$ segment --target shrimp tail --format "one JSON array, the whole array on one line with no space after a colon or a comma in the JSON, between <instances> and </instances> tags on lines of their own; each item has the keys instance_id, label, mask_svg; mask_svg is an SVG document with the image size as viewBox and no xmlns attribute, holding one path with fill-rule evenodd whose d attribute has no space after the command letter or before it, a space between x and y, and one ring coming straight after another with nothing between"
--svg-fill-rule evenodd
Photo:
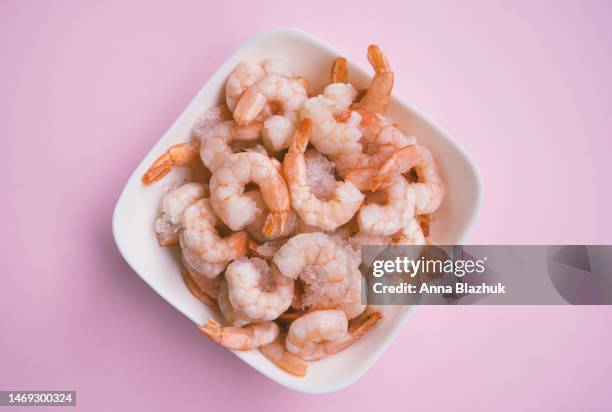
<instances>
[{"instance_id":1,"label":"shrimp tail","mask_svg":"<svg viewBox=\"0 0 612 412\"><path fill-rule=\"evenodd\" d=\"M228 243L230 247L231 253L230 260L235 260L243 256L247 253L250 239L248 235L245 231L241 231L233 234L228 238Z\"/></svg>"},{"instance_id":2,"label":"shrimp tail","mask_svg":"<svg viewBox=\"0 0 612 412\"><path fill-rule=\"evenodd\" d=\"M251 87L241 96L234 111L234 119L239 126L243 126L248 124L253 121L264 108L268 99L255 88Z\"/></svg>"},{"instance_id":3,"label":"shrimp tail","mask_svg":"<svg viewBox=\"0 0 612 412\"><path fill-rule=\"evenodd\" d=\"M279 367L289 373L301 377L306 376L308 367L307 363L302 359L296 355L285 350L281 354L269 353L278 349L274 348L268 348L268 346L276 345L273 342L272 344L260 347L259 349L263 355Z\"/></svg>"},{"instance_id":4,"label":"shrimp tail","mask_svg":"<svg viewBox=\"0 0 612 412\"><path fill-rule=\"evenodd\" d=\"M359 106L368 109L372 110L378 113L382 113L386 111L393 86L394 80L394 74L386 57L378 45L370 45L368 48L367 56L370 63L375 70L375 74L366 93L360 101Z\"/></svg>"},{"instance_id":5,"label":"shrimp tail","mask_svg":"<svg viewBox=\"0 0 612 412\"><path fill-rule=\"evenodd\" d=\"M377 312L372 313L367 315L359 316L349 321L349 331L352 336L356 338L360 338L372 328L382 317L381 313Z\"/></svg>"},{"instance_id":6,"label":"shrimp tail","mask_svg":"<svg viewBox=\"0 0 612 412\"><path fill-rule=\"evenodd\" d=\"M288 221L289 211L278 211L276 212L269 212L263 227L262 232L265 236L274 237L284 232Z\"/></svg>"},{"instance_id":7,"label":"shrimp tail","mask_svg":"<svg viewBox=\"0 0 612 412\"><path fill-rule=\"evenodd\" d=\"M331 73L331 77L332 83L348 83L348 73L347 62L346 58L342 57L337 57L332 64Z\"/></svg>"},{"instance_id":8,"label":"shrimp tail","mask_svg":"<svg viewBox=\"0 0 612 412\"><path fill-rule=\"evenodd\" d=\"M191 293L198 299L203 303L209 307L214 310L219 310L218 306L217 301L203 291L195 282L190 275L184 266L181 271L182 278L186 286Z\"/></svg>"},{"instance_id":9,"label":"shrimp tail","mask_svg":"<svg viewBox=\"0 0 612 412\"><path fill-rule=\"evenodd\" d=\"M289 151L291 153L304 153L309 142L312 125L312 120L309 118L304 118L301 122L294 135Z\"/></svg>"},{"instance_id":10,"label":"shrimp tail","mask_svg":"<svg viewBox=\"0 0 612 412\"><path fill-rule=\"evenodd\" d=\"M141 178L144 185L149 185L161 179L171 171L174 166L180 166L188 164L199 158L199 150L195 145L187 143L182 143L171 146L168 150L158 157Z\"/></svg>"},{"instance_id":11,"label":"shrimp tail","mask_svg":"<svg viewBox=\"0 0 612 412\"><path fill-rule=\"evenodd\" d=\"M398 151L382 166L373 182L373 192L389 184L393 181L394 177L400 174L408 172L411 168L418 164L421 158L421 154L418 145L411 145Z\"/></svg>"},{"instance_id":12,"label":"shrimp tail","mask_svg":"<svg viewBox=\"0 0 612 412\"><path fill-rule=\"evenodd\" d=\"M228 348L238 350L247 350L251 348L248 346L248 342L251 336L246 328L230 327L224 327L213 319L209 319L205 325L199 325L198 327L201 332L212 340Z\"/></svg>"},{"instance_id":13,"label":"shrimp tail","mask_svg":"<svg viewBox=\"0 0 612 412\"><path fill-rule=\"evenodd\" d=\"M345 181L351 183L355 186L362 191L373 191L373 184L374 180L378 173L377 169L367 168L360 169L355 169L348 173L345 177Z\"/></svg>"},{"instance_id":14,"label":"shrimp tail","mask_svg":"<svg viewBox=\"0 0 612 412\"><path fill-rule=\"evenodd\" d=\"M373 44L368 46L367 56L368 60L374 69L377 74L392 72L390 65L386 57L378 45Z\"/></svg>"},{"instance_id":15,"label":"shrimp tail","mask_svg":"<svg viewBox=\"0 0 612 412\"><path fill-rule=\"evenodd\" d=\"M304 76L300 76L295 79L300 82L303 87L305 92L307 93L308 91L309 86L309 82L307 78Z\"/></svg>"}]
</instances>

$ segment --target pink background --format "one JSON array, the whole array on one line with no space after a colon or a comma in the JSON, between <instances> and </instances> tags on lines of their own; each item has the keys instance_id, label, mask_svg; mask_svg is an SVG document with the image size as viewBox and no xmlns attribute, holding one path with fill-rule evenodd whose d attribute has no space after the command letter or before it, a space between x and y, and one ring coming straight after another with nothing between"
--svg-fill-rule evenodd
<instances>
[{"instance_id":1,"label":"pink background","mask_svg":"<svg viewBox=\"0 0 612 412\"><path fill-rule=\"evenodd\" d=\"M398 75L395 89L460 140L480 164L486 187L485 205L470 243L612 243L608 213L612 206L609 175L612 128L612 8L609 2L461 2L432 3L428 6L401 2L311 1L293 5L259 1L251 8L235 2L172 1L101 2L1 0L0 5L0 182L1 186L0 389L77 389L80 410L112 410L118 403L131 410L212 410L223 407L242 407L251 410L308 410L324 407L366 410L495 410L609 410L612 335L610 307L420 307L392 347L359 382L338 393L316 397L294 393L275 384L202 336L193 325L145 285L120 257L111 235L111 213L126 178L156 140L162 135L219 64L253 34L272 27L293 26L314 33L364 64L366 44L377 41L387 52Z\"/></svg>"}]
</instances>

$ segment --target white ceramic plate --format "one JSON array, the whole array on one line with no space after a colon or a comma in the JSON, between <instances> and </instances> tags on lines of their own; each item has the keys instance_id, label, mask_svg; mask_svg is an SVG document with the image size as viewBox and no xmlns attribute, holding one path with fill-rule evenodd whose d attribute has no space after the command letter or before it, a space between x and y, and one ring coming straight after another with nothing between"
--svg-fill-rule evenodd
<instances>
[{"instance_id":1,"label":"white ceramic plate","mask_svg":"<svg viewBox=\"0 0 612 412\"><path fill-rule=\"evenodd\" d=\"M217 315L191 295L181 279L178 255L174 248L162 248L157 243L153 227L165 186L182 179L180 170L173 171L160 182L149 187L141 185L140 177L154 160L169 146L189 139L191 127L199 116L207 109L220 103L224 97L224 84L231 71L241 60L259 61L269 57L280 57L291 61L298 73L308 76L312 91L319 92L329 80L330 62L342 53L312 35L293 29L276 29L256 35L229 58L208 81L181 115L141 162L129 179L117 203L113 217L113 234L120 252L135 272L161 296L194 322L200 324ZM438 244L460 244L474 223L482 201L483 185L477 166L459 144L402 99L394 95L387 114L404 132L414 134L431 149L438 161L447 186L447 194L442 206L436 214L437 224L432 227L432 237ZM329 358L310 364L307 377L301 378L294 377L277 368L257 351L244 352L234 351L237 356L266 376L280 384L297 391L309 393L324 393L339 390L351 384L365 372L387 349L408 319L410 308L402 307L395 317L385 320L350 348ZM360 88L366 88L373 70L369 67L365 70L348 60L351 82ZM364 55L367 45L363 44Z\"/></svg>"}]
</instances>

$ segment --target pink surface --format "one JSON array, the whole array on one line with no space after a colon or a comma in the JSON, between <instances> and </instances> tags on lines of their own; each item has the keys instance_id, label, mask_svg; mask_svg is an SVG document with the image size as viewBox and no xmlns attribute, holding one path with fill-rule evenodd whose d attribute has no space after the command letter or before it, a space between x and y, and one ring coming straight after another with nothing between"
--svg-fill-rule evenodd
<instances>
[{"instance_id":1,"label":"pink surface","mask_svg":"<svg viewBox=\"0 0 612 412\"><path fill-rule=\"evenodd\" d=\"M384 410L602 410L611 405L610 382L612 333L609 307L420 307L392 347L359 382L338 393L316 397L293 393L267 380L226 351L206 340L192 324L146 286L121 258L111 236L111 213L121 189L134 167L170 125L217 66L254 33L276 26L295 26L319 36L365 64L365 46L372 41L382 45L397 72L396 90L463 142L479 163L486 185L485 205L469 243L612 243L608 213L612 206L609 175L612 128L612 11L609 2L466 2L462 8L450 2L426 6L395 2L311 2L291 5L257 1L257 9L226 2L103 2L3 0L0 4L0 134L1 234L2 246L0 300L0 389L77 390L79 410L112 410L118 403L131 410L213 410L223 407L298 411L326 407L366 411L384 405Z\"/></svg>"}]
</instances>

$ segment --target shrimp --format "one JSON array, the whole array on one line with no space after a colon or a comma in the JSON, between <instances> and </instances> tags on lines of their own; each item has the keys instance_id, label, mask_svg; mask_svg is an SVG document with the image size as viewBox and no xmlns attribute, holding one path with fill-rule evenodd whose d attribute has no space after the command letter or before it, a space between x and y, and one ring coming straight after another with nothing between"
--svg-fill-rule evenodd
<instances>
[{"instance_id":1,"label":"shrimp","mask_svg":"<svg viewBox=\"0 0 612 412\"><path fill-rule=\"evenodd\" d=\"M289 193L285 182L280 173L278 164L265 155L253 152L233 153L215 172L210 180L211 200L212 206L223 222L233 230L240 230L255 220L258 209L252 199L243 194L245 185L251 182L258 184L263 199L269 210L262 232L267 236L277 236L285 232L290 209Z\"/></svg>"},{"instance_id":2,"label":"shrimp","mask_svg":"<svg viewBox=\"0 0 612 412\"><path fill-rule=\"evenodd\" d=\"M370 86L361 102L352 105L352 110L356 111L361 117L359 125L362 135L360 142L363 147L363 151L356 151L334 155L332 158L340 175L344 176L351 170L359 168L380 168L389 157L397 150L412 144L416 144L416 138L412 136L405 136L397 127L382 116L388 104L393 82L393 73L384 55L378 46L372 45L368 47L368 58L376 72ZM348 80L348 72L345 59L337 58L332 65L332 83L327 87L335 91ZM340 122L352 113L348 112L341 113L343 108L347 108L353 100L348 98L348 92L341 89L335 93L344 98L345 106L339 108L339 113L336 117ZM325 95L333 93L326 88Z\"/></svg>"},{"instance_id":3,"label":"shrimp","mask_svg":"<svg viewBox=\"0 0 612 412\"><path fill-rule=\"evenodd\" d=\"M386 57L378 45L369 45L367 53L368 60L375 71L375 74L372 79L369 87L364 96L356 106L360 108L368 109L378 113L384 113L388 106L394 81L394 74Z\"/></svg>"},{"instance_id":4,"label":"shrimp","mask_svg":"<svg viewBox=\"0 0 612 412\"><path fill-rule=\"evenodd\" d=\"M237 232L225 238L221 238L214 227L220 224L212 209L209 199L201 199L185 210L183 215L182 224L183 229L180 235L180 242L185 260L205 276L214 277L220 273L229 261L237 259L246 253L248 237L246 232Z\"/></svg>"},{"instance_id":5,"label":"shrimp","mask_svg":"<svg viewBox=\"0 0 612 412\"><path fill-rule=\"evenodd\" d=\"M329 200L322 200L314 194L309 181L304 153L308 142L311 129L311 120L306 118L302 120L300 127L296 133L291 146L284 160L284 171L289 188L293 208L306 224L318 227L324 230L333 230L347 222L356 214L365 196L350 182L337 182L334 190Z\"/></svg>"},{"instance_id":6,"label":"shrimp","mask_svg":"<svg viewBox=\"0 0 612 412\"><path fill-rule=\"evenodd\" d=\"M368 235L381 236L390 236L397 232L404 227L414 218L415 208L415 194L412 187L402 175L397 175L391 185L385 187L382 191L386 199L385 204L381 204L371 203L364 206L358 211L358 220L360 231ZM358 169L351 172L347 175L346 180L352 182L361 190L371 190L373 180L377 175L378 171L375 169Z\"/></svg>"},{"instance_id":7,"label":"shrimp","mask_svg":"<svg viewBox=\"0 0 612 412\"><path fill-rule=\"evenodd\" d=\"M194 280L188 271L184 266L181 271L182 278L189 291L198 299L203 303L212 309L217 311L218 307L217 302L208 294L202 290Z\"/></svg>"},{"instance_id":8,"label":"shrimp","mask_svg":"<svg viewBox=\"0 0 612 412\"><path fill-rule=\"evenodd\" d=\"M249 324L250 320L248 319L241 313L234 308L233 307L229 299L229 292L227 282L225 278L219 277L221 280L219 285L218 298L218 306L220 311L224 318L230 325L237 326L243 326Z\"/></svg>"},{"instance_id":9,"label":"shrimp","mask_svg":"<svg viewBox=\"0 0 612 412\"><path fill-rule=\"evenodd\" d=\"M304 102L300 110L300 114L302 118L310 118L312 121L312 127L311 142L320 153L327 155L333 155L343 153L360 152L362 149L360 142L362 135L359 125L361 121L361 117L357 111L351 111L347 120L343 122L339 122L334 116L338 111L337 103L333 100L322 95L310 98Z\"/></svg>"},{"instance_id":10,"label":"shrimp","mask_svg":"<svg viewBox=\"0 0 612 412\"><path fill-rule=\"evenodd\" d=\"M243 327L223 327L218 322L213 319L209 319L205 325L199 326L200 331L214 341L230 349L245 351L260 347L272 343L277 337L280 331L278 326L275 322L271 321L248 325Z\"/></svg>"},{"instance_id":11,"label":"shrimp","mask_svg":"<svg viewBox=\"0 0 612 412\"><path fill-rule=\"evenodd\" d=\"M182 260L184 271L190 278L199 291L207 295L212 299L217 300L219 295L220 277L216 277L212 278L203 274L197 270L197 268L193 266L182 256Z\"/></svg>"},{"instance_id":12,"label":"shrimp","mask_svg":"<svg viewBox=\"0 0 612 412\"><path fill-rule=\"evenodd\" d=\"M205 175L208 172L203 168L199 154L199 145L193 142L176 144L172 146L156 159L146 172L142 175L141 180L144 185L149 185L160 180L165 176L176 166L189 166L197 172ZM204 175L204 180L207 177Z\"/></svg>"},{"instance_id":13,"label":"shrimp","mask_svg":"<svg viewBox=\"0 0 612 412\"><path fill-rule=\"evenodd\" d=\"M398 151L389 159L379 171L373 182L373 190L375 191L379 188L387 185L393 181L398 174L406 173L413 168L415 169L418 177L418 182L410 185L416 196L415 215L430 214L437 210L441 203L444 197L445 191L440 172L431 152L424 145L412 145Z\"/></svg>"},{"instance_id":14,"label":"shrimp","mask_svg":"<svg viewBox=\"0 0 612 412\"><path fill-rule=\"evenodd\" d=\"M265 71L260 65L250 62L245 61L238 64L229 77L226 83L226 103L228 108L233 112L238 101L244 92L258 81L265 76Z\"/></svg>"},{"instance_id":15,"label":"shrimp","mask_svg":"<svg viewBox=\"0 0 612 412\"><path fill-rule=\"evenodd\" d=\"M268 242L280 238L284 238L292 234L295 230L298 218L296 214L293 210L289 210L285 227L283 231L273 236L268 236L262 232L265 224L268 213L268 208L259 190L251 190L243 194L252 199L259 211L256 214L255 220L245 227L248 234L254 239L260 242Z\"/></svg>"},{"instance_id":16,"label":"shrimp","mask_svg":"<svg viewBox=\"0 0 612 412\"><path fill-rule=\"evenodd\" d=\"M183 213L186 208L190 206L198 200L208 195L208 186L197 183L187 183L169 191L163 196L160 216L155 222L155 230L158 242L162 246L168 246L178 243L179 239L179 231L181 228L181 221Z\"/></svg>"},{"instance_id":17,"label":"shrimp","mask_svg":"<svg viewBox=\"0 0 612 412\"><path fill-rule=\"evenodd\" d=\"M259 348L260 352L269 360L282 369L294 375L302 377L306 376L308 365L303 359L287 351L285 344L286 337L286 333L279 333L276 339L272 342Z\"/></svg>"},{"instance_id":18,"label":"shrimp","mask_svg":"<svg viewBox=\"0 0 612 412\"><path fill-rule=\"evenodd\" d=\"M299 109L303 101L307 98L305 82L303 78L292 78L274 73L270 73L265 75L252 85L248 87L239 99L233 113L235 121L240 125L244 125L252 122L269 103L274 103L279 105L283 113L295 112Z\"/></svg>"},{"instance_id":19,"label":"shrimp","mask_svg":"<svg viewBox=\"0 0 612 412\"><path fill-rule=\"evenodd\" d=\"M273 152L277 152L289 147L290 142L299 121L299 116L297 112L289 112L282 115L272 115L265 120L262 132L263 142L266 147Z\"/></svg>"},{"instance_id":20,"label":"shrimp","mask_svg":"<svg viewBox=\"0 0 612 412\"><path fill-rule=\"evenodd\" d=\"M355 318L365 311L367 304L365 304L366 298L365 290L362 288L362 284L367 284L365 279L357 267L353 272L353 278L351 286L344 300L338 305L337 309L342 310L349 320Z\"/></svg>"},{"instance_id":21,"label":"shrimp","mask_svg":"<svg viewBox=\"0 0 612 412\"><path fill-rule=\"evenodd\" d=\"M416 144L416 138L413 136L407 136L395 125L381 115L370 110L362 109L357 109L356 112L362 117L358 127L362 133L362 137L360 142L363 150L354 152L337 154L331 157L340 176L344 176L352 170L356 169L371 168L379 169L395 152L407 146Z\"/></svg>"},{"instance_id":22,"label":"shrimp","mask_svg":"<svg viewBox=\"0 0 612 412\"><path fill-rule=\"evenodd\" d=\"M361 321L350 326L345 313L339 310L320 310L305 314L291 323L286 339L287 350L305 360L317 360L341 351L355 342L374 326L381 317L378 312L359 320Z\"/></svg>"},{"instance_id":23,"label":"shrimp","mask_svg":"<svg viewBox=\"0 0 612 412\"><path fill-rule=\"evenodd\" d=\"M246 142L251 142L260 138L262 127L262 123L257 121L245 126L238 126L232 121L227 121L216 124L200 134L200 156L203 164L213 173L222 164L225 159L233 153L230 143L235 140Z\"/></svg>"},{"instance_id":24,"label":"shrimp","mask_svg":"<svg viewBox=\"0 0 612 412\"><path fill-rule=\"evenodd\" d=\"M235 309L246 316L250 321L255 322L274 320L290 307L293 297L294 280L282 276L274 266L270 268L264 260L257 258L242 258L230 264L225 272L231 305Z\"/></svg>"},{"instance_id":25,"label":"shrimp","mask_svg":"<svg viewBox=\"0 0 612 412\"><path fill-rule=\"evenodd\" d=\"M297 235L288 240L278 251L274 256L272 260L284 276L290 279L301 279L305 291L300 297L303 307L310 307L325 308L334 307L345 298L352 282L353 276L353 271L359 264L358 260L353 258L349 250L327 234L320 232L311 232Z\"/></svg>"}]
</instances>

